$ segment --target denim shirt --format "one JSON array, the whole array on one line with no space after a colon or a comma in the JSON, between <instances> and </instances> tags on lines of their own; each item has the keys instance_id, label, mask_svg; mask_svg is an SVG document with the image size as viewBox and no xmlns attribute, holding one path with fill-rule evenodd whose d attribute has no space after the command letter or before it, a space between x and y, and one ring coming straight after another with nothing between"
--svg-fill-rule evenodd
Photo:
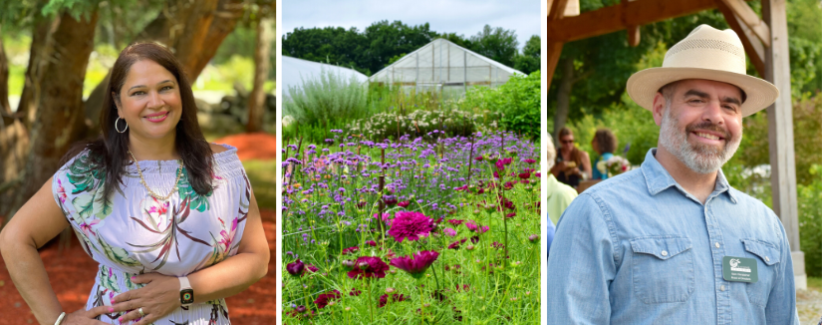
<instances>
[{"instance_id":1,"label":"denim shirt","mask_svg":"<svg viewBox=\"0 0 822 325\"><path fill-rule=\"evenodd\" d=\"M606 180L587 190L572 202L559 221L549 257L547 274L548 324L799 324L796 308L794 276L789 244L783 226L774 213L761 202L730 187L722 171L718 174L715 188L704 204L684 190L657 161L654 156L656 149L651 149L640 168ZM722 262L725 255L755 259L758 270L758 282L752 283L724 281L722 271Z\"/></svg>"}]
</instances>

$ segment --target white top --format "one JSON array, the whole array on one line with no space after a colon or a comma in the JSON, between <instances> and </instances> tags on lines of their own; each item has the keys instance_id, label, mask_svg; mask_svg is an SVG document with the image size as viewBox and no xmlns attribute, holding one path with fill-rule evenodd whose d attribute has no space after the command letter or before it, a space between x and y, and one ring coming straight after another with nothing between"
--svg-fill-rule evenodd
<instances>
[{"instance_id":1,"label":"white top","mask_svg":"<svg viewBox=\"0 0 822 325\"><path fill-rule=\"evenodd\" d=\"M234 147L222 145L230 150L214 154L213 192L200 196L191 188L185 167L178 183L178 191L166 201L159 201L150 196L142 184L135 164L127 165L120 189L115 189L107 200L103 200L103 187L106 175L93 169L88 150L83 151L58 170L53 177L52 189L55 199L76 233L85 251L101 265L86 306L87 310L97 306L110 306L113 296L144 286L130 282L130 277L137 274L155 272L171 276L184 276L217 263L237 253L249 207L251 186ZM181 308L158 320L155 324L230 324L227 307L223 298L205 303L193 304L188 310ZM139 162L147 185L157 194L165 195L172 190L180 163L176 160ZM102 314L100 320L107 323L120 324L115 320L126 313Z\"/></svg>"}]
</instances>

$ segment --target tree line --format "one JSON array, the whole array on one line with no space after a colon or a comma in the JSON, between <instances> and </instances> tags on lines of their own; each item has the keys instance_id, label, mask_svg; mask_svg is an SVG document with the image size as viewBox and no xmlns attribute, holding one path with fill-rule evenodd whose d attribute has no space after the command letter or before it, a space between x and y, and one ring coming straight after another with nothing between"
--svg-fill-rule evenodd
<instances>
[{"instance_id":1,"label":"tree line","mask_svg":"<svg viewBox=\"0 0 822 325\"><path fill-rule=\"evenodd\" d=\"M443 38L463 47L527 74L540 69L540 39L538 35L533 35L524 46L522 51L518 50L519 44L515 31L487 25L475 35L468 37L454 33L441 33L431 30L428 23L412 26L407 25L399 21L390 22L383 20L372 24L361 31L354 27L347 29L340 27L308 28L300 27L284 35L282 42L282 55L318 62L323 62L352 68L366 75L370 76L406 55L438 38Z\"/></svg>"}]
</instances>

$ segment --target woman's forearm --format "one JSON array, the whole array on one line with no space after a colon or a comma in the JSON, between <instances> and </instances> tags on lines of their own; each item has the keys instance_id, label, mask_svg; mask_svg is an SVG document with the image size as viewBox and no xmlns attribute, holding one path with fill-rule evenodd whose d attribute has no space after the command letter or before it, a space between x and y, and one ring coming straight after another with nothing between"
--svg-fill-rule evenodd
<instances>
[{"instance_id":1,"label":"woman's forearm","mask_svg":"<svg viewBox=\"0 0 822 325\"><path fill-rule=\"evenodd\" d=\"M263 252L252 252L240 253L214 265L191 274L187 276L194 291L195 303L200 303L231 296L243 291L266 275L268 267L269 253L267 250Z\"/></svg>"},{"instance_id":2,"label":"woman's forearm","mask_svg":"<svg viewBox=\"0 0 822 325\"><path fill-rule=\"evenodd\" d=\"M42 259L33 243L27 243L17 236L7 233L0 237L0 250L12 280L16 288L30 308L33 314L39 323L45 325L53 324L63 310L50 284Z\"/></svg>"}]
</instances>

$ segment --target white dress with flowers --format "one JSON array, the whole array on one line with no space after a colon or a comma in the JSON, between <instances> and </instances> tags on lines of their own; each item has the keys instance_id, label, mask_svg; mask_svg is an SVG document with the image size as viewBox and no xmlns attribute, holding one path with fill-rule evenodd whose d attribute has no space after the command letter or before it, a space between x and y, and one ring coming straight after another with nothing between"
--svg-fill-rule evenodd
<instances>
[{"instance_id":1,"label":"white dress with flowers","mask_svg":"<svg viewBox=\"0 0 822 325\"><path fill-rule=\"evenodd\" d=\"M76 233L84 249L99 265L99 270L86 307L110 306L112 296L144 286L130 282L130 277L137 274L155 272L171 276L185 276L219 262L237 253L249 207L250 184L234 147L222 145L230 150L214 154L213 191L206 195L200 195L191 188L185 168L178 184L178 191L163 203L150 196L142 184L135 164L127 165L120 188L113 190L107 201L102 196L106 174L95 169L87 149L73 158L54 174L52 186L54 197ZM227 307L223 298L205 303L194 304L188 309L180 308L158 320L154 324L180 324L195 325L230 324ZM139 161L146 183L156 194L165 195L172 190L179 166L178 160L164 161ZM117 319L125 313L101 314L100 321L119 325Z\"/></svg>"}]
</instances>

